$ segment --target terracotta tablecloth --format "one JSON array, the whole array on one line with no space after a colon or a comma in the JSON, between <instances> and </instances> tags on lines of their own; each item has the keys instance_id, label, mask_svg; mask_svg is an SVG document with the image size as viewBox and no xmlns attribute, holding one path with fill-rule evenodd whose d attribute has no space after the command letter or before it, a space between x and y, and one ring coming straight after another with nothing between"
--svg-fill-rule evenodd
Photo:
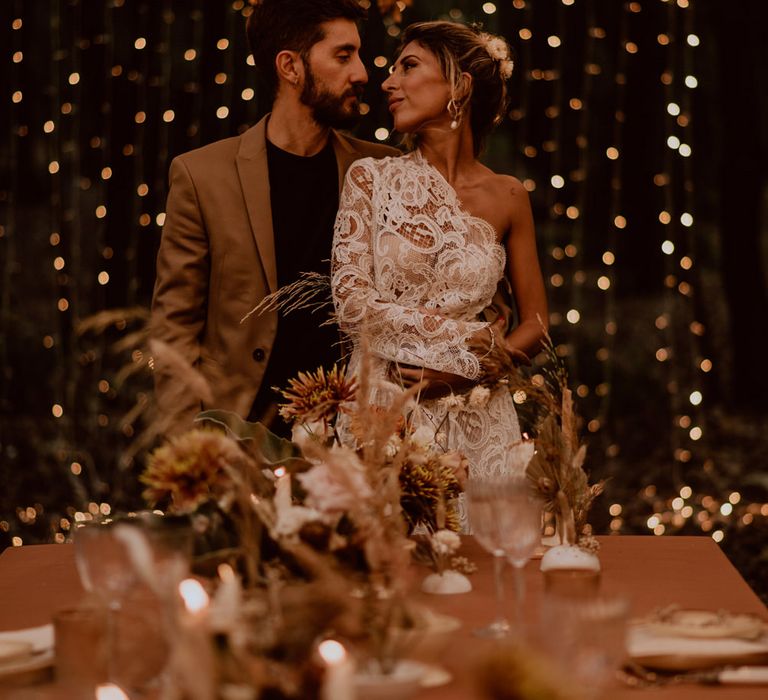
<instances>
[{"instance_id":1,"label":"terracotta tablecloth","mask_svg":"<svg viewBox=\"0 0 768 700\"><path fill-rule=\"evenodd\" d=\"M716 609L752 613L768 618L768 612L710 537L689 537L617 536L601 538L602 591L622 593L630 597L633 615L641 615L659 606L676 603L692 608ZM0 631L49 623L55 610L76 604L82 594L74 565L72 549L67 545L37 545L5 550L0 557ZM491 620L495 611L491 560L471 538L465 540L462 552L479 565L479 570L472 578L474 591L468 594L451 596L429 596L421 593L418 598L436 611L459 618L464 625L450 641L440 661L455 676L452 684L422 692L418 700L466 700L480 697L474 687L471 672L473 662L492 643L473 636L472 629ZM756 700L768 697L767 687L744 688L689 685L639 691L618 686L607 695L610 700L638 699L645 697L656 699ZM526 613L533 622L543 593L543 579L535 560L525 570L527 588ZM12 697L21 700L46 700L63 697L52 683L15 692Z\"/></svg>"}]
</instances>

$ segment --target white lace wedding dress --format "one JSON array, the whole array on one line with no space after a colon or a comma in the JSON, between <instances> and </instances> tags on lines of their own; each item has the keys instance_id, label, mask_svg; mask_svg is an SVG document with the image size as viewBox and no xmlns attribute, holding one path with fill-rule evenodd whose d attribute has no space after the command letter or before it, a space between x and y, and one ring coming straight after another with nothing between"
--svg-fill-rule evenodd
<instances>
[{"instance_id":1,"label":"white lace wedding dress","mask_svg":"<svg viewBox=\"0 0 768 700\"><path fill-rule=\"evenodd\" d=\"M465 211L455 191L442 176L417 150L405 156L359 160L348 170L336 222L331 271L332 287L338 323L354 344L349 370L354 373L360 365L360 338L364 331L372 357L373 401L386 403L389 392L401 391L389 371L392 363L403 363L461 375L474 380L482 373L478 358L466 348L469 336L488 325L479 315L490 303L505 269L505 250L496 240L496 231L490 223ZM520 470L509 447L521 439L514 403L507 388L494 389L487 401L455 408L445 399L421 401L416 420L438 430L438 443L449 450L460 450L470 462L470 477L488 476Z\"/></svg>"}]
</instances>

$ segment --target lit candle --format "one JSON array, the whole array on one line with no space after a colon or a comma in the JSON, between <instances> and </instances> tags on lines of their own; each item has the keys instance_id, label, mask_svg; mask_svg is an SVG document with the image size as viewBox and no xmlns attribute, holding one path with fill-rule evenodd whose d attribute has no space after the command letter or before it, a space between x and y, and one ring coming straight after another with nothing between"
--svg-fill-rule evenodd
<instances>
[{"instance_id":1,"label":"lit candle","mask_svg":"<svg viewBox=\"0 0 768 700\"><path fill-rule=\"evenodd\" d=\"M179 584L178 589L185 608L180 612L178 633L172 646L171 658L168 665L171 682L177 685L181 696L193 698L215 698L216 677L215 660L210 634L209 596L199 581L188 577Z\"/></svg>"},{"instance_id":2,"label":"lit candle","mask_svg":"<svg viewBox=\"0 0 768 700\"><path fill-rule=\"evenodd\" d=\"M201 619L206 615L209 603L209 596L199 581L191 578L183 580L179 585L179 591L187 611L193 619Z\"/></svg>"},{"instance_id":3,"label":"lit candle","mask_svg":"<svg viewBox=\"0 0 768 700\"><path fill-rule=\"evenodd\" d=\"M227 564L220 564L218 570L220 581L213 598L210 608L210 620L211 628L217 631L229 631L235 626L241 615L242 599L242 590L239 579L231 566Z\"/></svg>"},{"instance_id":4,"label":"lit candle","mask_svg":"<svg viewBox=\"0 0 768 700\"><path fill-rule=\"evenodd\" d=\"M276 490L274 502L277 513L283 512L289 508L292 502L291 497L291 479L285 467L278 467L274 472L277 479L276 484Z\"/></svg>"},{"instance_id":5,"label":"lit candle","mask_svg":"<svg viewBox=\"0 0 768 700\"><path fill-rule=\"evenodd\" d=\"M325 640L319 644L318 651L326 666L321 692L321 700L354 700L355 696L353 681L354 669L353 663L342 644L335 640Z\"/></svg>"}]
</instances>

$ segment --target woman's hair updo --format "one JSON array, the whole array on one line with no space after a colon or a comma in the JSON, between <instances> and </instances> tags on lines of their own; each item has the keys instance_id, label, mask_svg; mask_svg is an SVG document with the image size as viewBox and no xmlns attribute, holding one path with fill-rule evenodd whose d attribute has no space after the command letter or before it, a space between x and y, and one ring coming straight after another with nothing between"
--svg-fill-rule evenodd
<instances>
[{"instance_id":1,"label":"woman's hair updo","mask_svg":"<svg viewBox=\"0 0 768 700\"><path fill-rule=\"evenodd\" d=\"M469 108L475 155L480 152L488 134L504 117L508 103L507 82L512 72L513 65L508 44L503 38L486 33L477 28L446 21L430 21L411 24L404 30L397 57L409 42L416 42L435 55L446 79L451 86L452 97L460 111ZM463 86L462 73L468 73L472 78L472 86L468 92Z\"/></svg>"}]
</instances>

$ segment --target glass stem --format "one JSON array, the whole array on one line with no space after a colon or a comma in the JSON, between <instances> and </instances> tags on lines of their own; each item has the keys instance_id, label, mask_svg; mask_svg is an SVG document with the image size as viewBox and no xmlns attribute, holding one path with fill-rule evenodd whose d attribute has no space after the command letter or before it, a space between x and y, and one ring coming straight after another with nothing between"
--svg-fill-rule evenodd
<instances>
[{"instance_id":1,"label":"glass stem","mask_svg":"<svg viewBox=\"0 0 768 700\"><path fill-rule=\"evenodd\" d=\"M520 566L514 565L515 593L515 621L518 631L522 632L523 626L523 616L522 612L523 608L523 604L525 597L525 586L524 569Z\"/></svg>"},{"instance_id":2,"label":"glass stem","mask_svg":"<svg viewBox=\"0 0 768 700\"><path fill-rule=\"evenodd\" d=\"M506 620L504 608L504 595L503 572L505 564L505 558L503 554L498 554L494 553L494 573L496 596L497 613L496 618L497 623L505 624Z\"/></svg>"},{"instance_id":3,"label":"glass stem","mask_svg":"<svg viewBox=\"0 0 768 700\"><path fill-rule=\"evenodd\" d=\"M107 679L109 682L116 683L115 673L116 669L115 646L116 648L117 616L121 607L119 602L110 602L107 608L106 629L107 665Z\"/></svg>"}]
</instances>

